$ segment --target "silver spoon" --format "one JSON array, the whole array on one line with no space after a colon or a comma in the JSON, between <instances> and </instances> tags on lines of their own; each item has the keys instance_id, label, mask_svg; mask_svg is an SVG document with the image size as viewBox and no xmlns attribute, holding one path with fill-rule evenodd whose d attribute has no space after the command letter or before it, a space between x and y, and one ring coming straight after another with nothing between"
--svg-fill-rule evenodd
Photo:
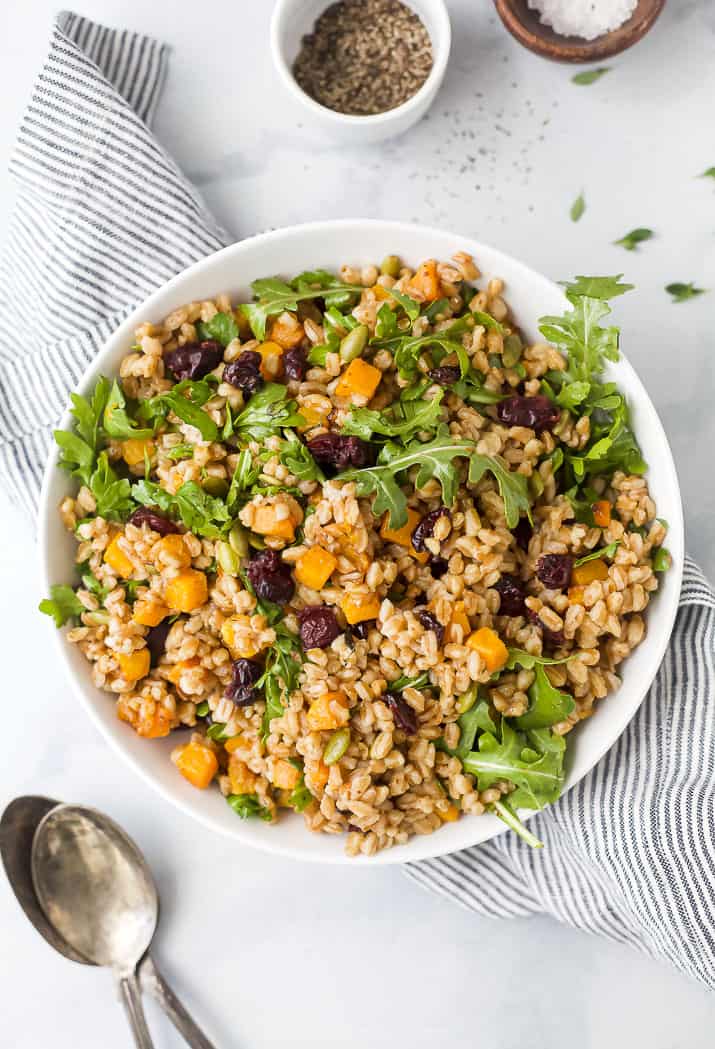
<instances>
[{"instance_id":1,"label":"silver spoon","mask_svg":"<svg viewBox=\"0 0 715 1049\"><path fill-rule=\"evenodd\" d=\"M11 801L0 819L0 855L15 895L31 923L55 949L72 960L86 964L108 964L119 971L122 996L139 1047L149 1049L151 1044L137 987L136 964L139 960L139 983L153 995L192 1049L215 1049L183 1007L160 974L147 951L158 919L158 898L151 874L136 846L113 821L91 809L64 805L44 797L26 796Z\"/></svg>"}]
</instances>

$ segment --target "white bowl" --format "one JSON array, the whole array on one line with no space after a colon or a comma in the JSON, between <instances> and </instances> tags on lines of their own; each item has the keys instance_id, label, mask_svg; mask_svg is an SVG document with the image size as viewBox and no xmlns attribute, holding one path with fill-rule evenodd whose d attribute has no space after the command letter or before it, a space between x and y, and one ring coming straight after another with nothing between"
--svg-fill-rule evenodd
<instances>
[{"instance_id":1,"label":"white bowl","mask_svg":"<svg viewBox=\"0 0 715 1049\"><path fill-rule=\"evenodd\" d=\"M505 281L505 294L527 338L538 340L537 319L544 314L560 314L568 304L558 286L509 256L465 237L413 225L373 220L346 220L312 223L266 233L225 248L176 276L131 314L108 341L80 383L80 393L90 392L100 374L115 375L140 321L158 321L182 304L228 292L236 299L249 300L251 280L270 275L292 276L305 269L336 268L342 263L367 264L394 252L413 265L426 257L449 258L456 249L472 253L486 279L497 275ZM608 368L608 378L616 381L629 399L636 433L649 466L648 480L660 514L669 521L668 547L674 560L647 612L647 637L623 665L623 682L617 693L598 703L595 716L580 725L569 738L566 788L574 786L617 739L638 708L657 671L666 648L676 613L683 566L683 520L678 482L668 442L655 410L633 367L624 359ZM168 758L175 739L144 741L116 717L113 697L93 687L87 664L78 650L48 622L48 626L81 704L113 747L148 783L187 814L242 843L279 854L322 863L363 862L345 858L341 838L307 832L301 818L290 814L273 827L259 821L241 821L216 790L198 791L182 779ZM70 476L57 468L57 454L51 454L41 496L40 553L45 591L52 583L73 582L72 567L76 544L61 524L56 507L73 488ZM506 829L496 816L464 817L429 836L412 838L406 845L382 852L365 862L387 864L425 859L481 843ZM70 425L69 413L59 423L63 429Z\"/></svg>"},{"instance_id":2,"label":"white bowl","mask_svg":"<svg viewBox=\"0 0 715 1049\"><path fill-rule=\"evenodd\" d=\"M431 38L433 53L433 66L427 79L417 92L401 105L385 112L364 116L339 113L322 105L303 91L293 76L292 67L299 50L302 37L311 32L318 16L328 7L332 0L277 0L272 16L270 32L270 45L274 64L285 87L296 102L305 109L312 123L321 127L333 137L347 144L356 146L378 142L403 132L421 118L432 103L442 82L446 68L451 44L451 28L445 0L405 0L406 4L421 18Z\"/></svg>"}]
</instances>

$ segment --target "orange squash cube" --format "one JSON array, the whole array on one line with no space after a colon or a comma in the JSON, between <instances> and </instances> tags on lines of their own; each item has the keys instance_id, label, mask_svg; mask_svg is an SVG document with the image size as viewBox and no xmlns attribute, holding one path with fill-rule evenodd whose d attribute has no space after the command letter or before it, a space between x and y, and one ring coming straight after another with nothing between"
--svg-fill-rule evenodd
<instances>
[{"instance_id":1,"label":"orange squash cube","mask_svg":"<svg viewBox=\"0 0 715 1049\"><path fill-rule=\"evenodd\" d=\"M138 598L134 605L132 617L135 622L142 626L153 627L158 625L170 612L169 608L164 604L147 598Z\"/></svg>"},{"instance_id":2,"label":"orange squash cube","mask_svg":"<svg viewBox=\"0 0 715 1049\"><path fill-rule=\"evenodd\" d=\"M349 719L348 698L343 692L339 691L325 693L313 702L307 712L307 719L309 728L314 731L324 731L337 729L346 725Z\"/></svg>"},{"instance_id":3,"label":"orange squash cube","mask_svg":"<svg viewBox=\"0 0 715 1049\"><path fill-rule=\"evenodd\" d=\"M117 715L120 720L130 724L140 737L149 739L167 737L170 733L175 716L159 704L142 704L140 710L136 710L128 704L125 697L121 697L117 704Z\"/></svg>"},{"instance_id":4,"label":"orange squash cube","mask_svg":"<svg viewBox=\"0 0 715 1049\"><path fill-rule=\"evenodd\" d=\"M273 771L273 783L277 788L290 791L294 789L299 783L301 776L301 772L286 759L279 759L275 761Z\"/></svg>"},{"instance_id":5,"label":"orange squash cube","mask_svg":"<svg viewBox=\"0 0 715 1049\"><path fill-rule=\"evenodd\" d=\"M150 668L150 654L149 649L145 647L134 651L128 654L119 654L117 658L122 675L126 681L136 681L146 676Z\"/></svg>"},{"instance_id":6,"label":"orange squash cube","mask_svg":"<svg viewBox=\"0 0 715 1049\"><path fill-rule=\"evenodd\" d=\"M502 669L508 659L508 650L498 634L490 628L484 627L477 630L466 639L466 646L479 653L483 660L487 669L492 673Z\"/></svg>"},{"instance_id":7,"label":"orange squash cube","mask_svg":"<svg viewBox=\"0 0 715 1049\"><path fill-rule=\"evenodd\" d=\"M381 284L377 283L370 288L373 293L376 300L382 302L390 299L390 295L389 290L384 287Z\"/></svg>"},{"instance_id":8,"label":"orange squash cube","mask_svg":"<svg viewBox=\"0 0 715 1049\"><path fill-rule=\"evenodd\" d=\"M344 613L349 624L353 625L365 621L375 619L379 612L381 601L378 595L374 593L347 593L341 603L341 608Z\"/></svg>"},{"instance_id":9,"label":"orange squash cube","mask_svg":"<svg viewBox=\"0 0 715 1049\"><path fill-rule=\"evenodd\" d=\"M251 771L245 763L238 758L235 754L231 754L229 760L227 769L232 793L237 794L254 793L258 778L256 774Z\"/></svg>"},{"instance_id":10,"label":"orange squash cube","mask_svg":"<svg viewBox=\"0 0 715 1049\"><path fill-rule=\"evenodd\" d=\"M218 761L214 751L199 743L193 741L173 752L172 759L182 776L195 787L199 789L206 789L210 784L218 770Z\"/></svg>"},{"instance_id":11,"label":"orange squash cube","mask_svg":"<svg viewBox=\"0 0 715 1049\"><path fill-rule=\"evenodd\" d=\"M568 589L568 601L569 605L583 604L585 589L583 586L573 586Z\"/></svg>"},{"instance_id":12,"label":"orange squash cube","mask_svg":"<svg viewBox=\"0 0 715 1049\"><path fill-rule=\"evenodd\" d=\"M277 518L274 505L261 505L256 508L251 529L255 533L272 537L281 538L291 541L294 539L295 523L291 517Z\"/></svg>"},{"instance_id":13,"label":"orange squash cube","mask_svg":"<svg viewBox=\"0 0 715 1049\"><path fill-rule=\"evenodd\" d=\"M452 822L458 820L460 814L460 810L456 804L450 804L445 810L439 809L436 810L438 815L443 822Z\"/></svg>"},{"instance_id":14,"label":"orange squash cube","mask_svg":"<svg viewBox=\"0 0 715 1049\"><path fill-rule=\"evenodd\" d=\"M206 577L203 572L192 569L186 569L166 584L165 593L165 601L171 611L189 613L205 604L208 596L208 587Z\"/></svg>"},{"instance_id":15,"label":"orange squash cube","mask_svg":"<svg viewBox=\"0 0 715 1049\"><path fill-rule=\"evenodd\" d=\"M316 767L309 775L310 783L317 789L322 789L326 784L329 777L329 767L320 759Z\"/></svg>"},{"instance_id":16,"label":"orange squash cube","mask_svg":"<svg viewBox=\"0 0 715 1049\"><path fill-rule=\"evenodd\" d=\"M224 621L221 627L221 635L224 642L234 659L246 658L251 659L261 650L255 638L250 635L251 625L250 617L244 614L235 614Z\"/></svg>"},{"instance_id":17,"label":"orange squash cube","mask_svg":"<svg viewBox=\"0 0 715 1049\"><path fill-rule=\"evenodd\" d=\"M319 590L324 586L337 566L337 560L333 554L319 546L312 546L297 560L294 573L297 581L310 589Z\"/></svg>"},{"instance_id":18,"label":"orange squash cube","mask_svg":"<svg viewBox=\"0 0 715 1049\"><path fill-rule=\"evenodd\" d=\"M267 341L257 346L257 351L260 355L262 359L260 370L261 374L266 381L271 381L277 378L282 370L282 356L284 352L284 348L278 343L274 341Z\"/></svg>"},{"instance_id":19,"label":"orange squash cube","mask_svg":"<svg viewBox=\"0 0 715 1049\"><path fill-rule=\"evenodd\" d=\"M326 420L331 410L329 403L323 406L305 405L299 405L299 412L305 422L296 428L302 432L317 426L325 425Z\"/></svg>"},{"instance_id":20,"label":"orange squash cube","mask_svg":"<svg viewBox=\"0 0 715 1049\"><path fill-rule=\"evenodd\" d=\"M170 666L167 671L167 677L173 684L178 685L182 674L186 671L200 665L200 661L196 656L188 659L182 660Z\"/></svg>"},{"instance_id":21,"label":"orange squash cube","mask_svg":"<svg viewBox=\"0 0 715 1049\"><path fill-rule=\"evenodd\" d=\"M252 741L247 737L240 734L225 740L224 747L229 754L233 754L235 751L242 750L247 751L251 749L252 745Z\"/></svg>"},{"instance_id":22,"label":"orange squash cube","mask_svg":"<svg viewBox=\"0 0 715 1049\"><path fill-rule=\"evenodd\" d=\"M152 548L152 556L155 562L160 556L163 560L182 568L187 568L191 563L191 554L181 534L171 533L158 540Z\"/></svg>"},{"instance_id":23,"label":"orange squash cube","mask_svg":"<svg viewBox=\"0 0 715 1049\"><path fill-rule=\"evenodd\" d=\"M141 439L131 438L122 442L122 456L127 464L131 466L137 465L144 462L146 457L151 458L154 452L155 447L154 442L150 439Z\"/></svg>"},{"instance_id":24,"label":"orange squash cube","mask_svg":"<svg viewBox=\"0 0 715 1049\"><path fill-rule=\"evenodd\" d=\"M395 543L401 546L408 548L411 555L422 564L427 564L430 554L426 551L417 552L412 545L412 533L421 519L421 515L415 510L407 508L407 523L398 529L391 528L388 523L389 515L384 516L380 530L380 536L386 541Z\"/></svg>"},{"instance_id":25,"label":"orange squash cube","mask_svg":"<svg viewBox=\"0 0 715 1049\"><path fill-rule=\"evenodd\" d=\"M360 395L369 400L373 397L382 377L382 373L379 369L357 357L349 365L338 381L335 390L336 394L341 397L349 397L353 395Z\"/></svg>"},{"instance_id":26,"label":"orange squash cube","mask_svg":"<svg viewBox=\"0 0 715 1049\"><path fill-rule=\"evenodd\" d=\"M608 527L611 521L611 512L612 508L610 502L606 500L600 500L592 503L592 511L595 525L604 528Z\"/></svg>"},{"instance_id":27,"label":"orange squash cube","mask_svg":"<svg viewBox=\"0 0 715 1049\"><path fill-rule=\"evenodd\" d=\"M431 259L420 264L414 275L409 279L407 287L407 293L414 292L420 297L420 301L432 302L440 297L440 283L437 271L437 265L435 260Z\"/></svg>"},{"instance_id":28,"label":"orange squash cube","mask_svg":"<svg viewBox=\"0 0 715 1049\"><path fill-rule=\"evenodd\" d=\"M303 339L305 334L303 326L292 313L285 311L274 319L269 328L268 340L274 342L284 349L290 349L298 345Z\"/></svg>"},{"instance_id":29,"label":"orange squash cube","mask_svg":"<svg viewBox=\"0 0 715 1049\"><path fill-rule=\"evenodd\" d=\"M134 566L131 560L124 552L119 545L120 540L123 534L118 532L112 539L106 549L103 556L103 560L114 570L116 574L123 578L130 578L134 573Z\"/></svg>"},{"instance_id":30,"label":"orange squash cube","mask_svg":"<svg viewBox=\"0 0 715 1049\"><path fill-rule=\"evenodd\" d=\"M585 586L596 580L602 581L608 579L608 565L600 557L581 565L574 567L572 573L572 579L575 584L581 586Z\"/></svg>"}]
</instances>

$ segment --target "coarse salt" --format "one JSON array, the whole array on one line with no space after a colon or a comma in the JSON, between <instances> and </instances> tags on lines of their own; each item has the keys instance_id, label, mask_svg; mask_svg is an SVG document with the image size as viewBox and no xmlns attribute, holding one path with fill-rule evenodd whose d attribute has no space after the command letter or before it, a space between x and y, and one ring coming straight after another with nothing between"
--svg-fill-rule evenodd
<instances>
[{"instance_id":1,"label":"coarse salt","mask_svg":"<svg viewBox=\"0 0 715 1049\"><path fill-rule=\"evenodd\" d=\"M560 35L580 37L587 40L593 40L607 32L617 29L632 15L637 5L637 0L527 0L530 9L539 11L542 23L550 26Z\"/></svg>"}]
</instances>

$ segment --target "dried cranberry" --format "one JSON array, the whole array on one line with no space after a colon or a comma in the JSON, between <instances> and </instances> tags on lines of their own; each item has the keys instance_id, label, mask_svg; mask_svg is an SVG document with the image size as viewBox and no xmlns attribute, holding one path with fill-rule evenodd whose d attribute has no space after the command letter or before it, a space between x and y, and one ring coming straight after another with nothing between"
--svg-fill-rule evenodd
<instances>
[{"instance_id":1,"label":"dried cranberry","mask_svg":"<svg viewBox=\"0 0 715 1049\"><path fill-rule=\"evenodd\" d=\"M518 546L526 552L528 551L529 543L533 533L533 528L528 518L526 516L521 517L517 525L511 532L515 537Z\"/></svg>"},{"instance_id":2,"label":"dried cranberry","mask_svg":"<svg viewBox=\"0 0 715 1049\"><path fill-rule=\"evenodd\" d=\"M547 627L542 621L538 614L531 609L526 607L527 618L542 631L544 646L553 649L563 646L565 643L565 637L562 631L554 631Z\"/></svg>"},{"instance_id":3,"label":"dried cranberry","mask_svg":"<svg viewBox=\"0 0 715 1049\"><path fill-rule=\"evenodd\" d=\"M500 603L499 614L513 616L523 615L525 610L525 593L521 583L515 576L504 574L497 582L494 587L500 595Z\"/></svg>"},{"instance_id":4,"label":"dried cranberry","mask_svg":"<svg viewBox=\"0 0 715 1049\"><path fill-rule=\"evenodd\" d=\"M443 516L452 519L449 510L444 506L440 506L439 508L424 515L418 523L412 533L412 545L416 551L423 551L425 548L425 540L433 536L435 526L439 518Z\"/></svg>"},{"instance_id":5,"label":"dried cranberry","mask_svg":"<svg viewBox=\"0 0 715 1049\"><path fill-rule=\"evenodd\" d=\"M188 343L166 354L163 361L178 380L196 380L204 377L216 368L223 358L224 348L220 343L212 340L207 340L200 343Z\"/></svg>"},{"instance_id":6,"label":"dried cranberry","mask_svg":"<svg viewBox=\"0 0 715 1049\"><path fill-rule=\"evenodd\" d=\"M300 624L300 636L303 647L307 650L313 648L326 648L341 632L333 608L323 605L319 606L308 606L297 613Z\"/></svg>"},{"instance_id":7,"label":"dried cranberry","mask_svg":"<svg viewBox=\"0 0 715 1049\"><path fill-rule=\"evenodd\" d=\"M544 395L526 396L514 395L501 401L497 406L497 416L502 423L509 426L522 426L534 429L536 433L552 429L560 417L560 409L555 405Z\"/></svg>"},{"instance_id":8,"label":"dried cranberry","mask_svg":"<svg viewBox=\"0 0 715 1049\"><path fill-rule=\"evenodd\" d=\"M150 628L147 633L145 640L150 653L150 666L156 666L165 650L166 640L172 625L167 619L155 626Z\"/></svg>"},{"instance_id":9,"label":"dried cranberry","mask_svg":"<svg viewBox=\"0 0 715 1049\"><path fill-rule=\"evenodd\" d=\"M426 631L433 631L436 636L438 646L441 646L444 635L444 628L435 615L426 609L420 608L416 608L413 613Z\"/></svg>"},{"instance_id":10,"label":"dried cranberry","mask_svg":"<svg viewBox=\"0 0 715 1049\"><path fill-rule=\"evenodd\" d=\"M352 632L353 636L359 639L364 640L368 639L370 629L375 626L375 620L364 620L352 626Z\"/></svg>"},{"instance_id":11,"label":"dried cranberry","mask_svg":"<svg viewBox=\"0 0 715 1049\"><path fill-rule=\"evenodd\" d=\"M563 589L569 586L573 567L573 559L570 555L560 554L547 554L540 557L536 565L536 574L540 581L549 589Z\"/></svg>"},{"instance_id":12,"label":"dried cranberry","mask_svg":"<svg viewBox=\"0 0 715 1049\"><path fill-rule=\"evenodd\" d=\"M232 676L224 694L226 698L230 700L237 706L244 706L255 702L257 697L254 686L263 672L260 663L244 658L232 662Z\"/></svg>"},{"instance_id":13,"label":"dried cranberry","mask_svg":"<svg viewBox=\"0 0 715 1049\"><path fill-rule=\"evenodd\" d=\"M179 533L180 529L175 523L162 515L145 507L140 507L129 516L128 522L137 527L140 527L145 524L153 531L163 536L175 533Z\"/></svg>"},{"instance_id":14,"label":"dried cranberry","mask_svg":"<svg viewBox=\"0 0 715 1049\"><path fill-rule=\"evenodd\" d=\"M443 365L429 370L427 374L432 381L443 387L451 386L459 380L461 373L459 366L455 365Z\"/></svg>"},{"instance_id":15,"label":"dried cranberry","mask_svg":"<svg viewBox=\"0 0 715 1049\"><path fill-rule=\"evenodd\" d=\"M260 371L262 360L261 355L257 352L248 350L243 352L233 361L226 366L223 373L223 380L228 383L240 389L246 396L250 396L263 386L264 380Z\"/></svg>"},{"instance_id":16,"label":"dried cranberry","mask_svg":"<svg viewBox=\"0 0 715 1049\"><path fill-rule=\"evenodd\" d=\"M368 465L371 460L370 447L366 442L357 437L328 432L314 437L306 443L312 456L321 466L341 470L352 467L360 468Z\"/></svg>"},{"instance_id":17,"label":"dried cranberry","mask_svg":"<svg viewBox=\"0 0 715 1049\"><path fill-rule=\"evenodd\" d=\"M385 696L385 701L392 713L396 728L401 729L406 735L415 735L418 729L417 717L415 712L402 696L398 693L388 692Z\"/></svg>"},{"instance_id":18,"label":"dried cranberry","mask_svg":"<svg viewBox=\"0 0 715 1049\"><path fill-rule=\"evenodd\" d=\"M290 566L283 561L275 550L265 549L255 554L250 561L247 570L249 580L257 597L282 605L287 604L293 596L295 586L291 573Z\"/></svg>"},{"instance_id":19,"label":"dried cranberry","mask_svg":"<svg viewBox=\"0 0 715 1049\"><path fill-rule=\"evenodd\" d=\"M448 571L449 565L447 560L443 558L434 556L430 556L428 566L434 579L440 579Z\"/></svg>"},{"instance_id":20,"label":"dried cranberry","mask_svg":"<svg viewBox=\"0 0 715 1049\"><path fill-rule=\"evenodd\" d=\"M286 352L283 356L283 362L286 376L289 380L302 381L305 376L307 368L307 360L306 351L300 347L294 347Z\"/></svg>"}]
</instances>

